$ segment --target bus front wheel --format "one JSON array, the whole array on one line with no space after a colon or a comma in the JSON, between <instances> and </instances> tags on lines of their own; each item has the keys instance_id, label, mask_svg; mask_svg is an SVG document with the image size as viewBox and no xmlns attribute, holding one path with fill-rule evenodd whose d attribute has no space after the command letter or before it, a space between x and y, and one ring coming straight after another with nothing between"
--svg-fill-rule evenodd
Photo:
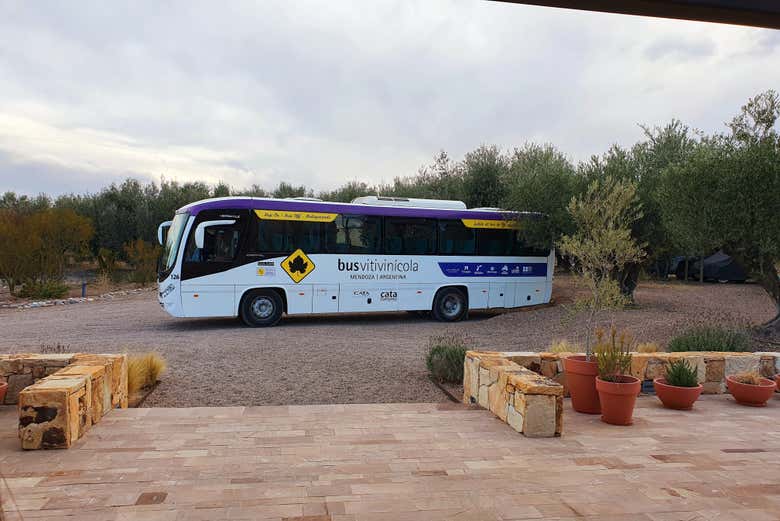
<instances>
[{"instance_id":1,"label":"bus front wheel","mask_svg":"<svg viewBox=\"0 0 780 521\"><path fill-rule=\"evenodd\" d=\"M240 309L240 316L242 320L247 326L254 327L267 327L276 325L281 319L283 311L283 301L277 292L272 290L254 290L245 295L242 301Z\"/></svg>"},{"instance_id":2,"label":"bus front wheel","mask_svg":"<svg viewBox=\"0 0 780 521\"><path fill-rule=\"evenodd\" d=\"M436 320L446 322L453 322L461 320L466 316L468 309L468 305L466 296L463 291L457 288L443 288L437 292L433 305L432 314Z\"/></svg>"}]
</instances>

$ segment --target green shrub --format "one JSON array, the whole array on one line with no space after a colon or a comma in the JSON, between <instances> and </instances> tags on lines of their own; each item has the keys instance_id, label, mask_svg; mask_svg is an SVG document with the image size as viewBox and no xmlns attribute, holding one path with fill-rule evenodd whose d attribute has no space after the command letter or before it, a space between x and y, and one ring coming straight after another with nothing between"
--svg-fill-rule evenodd
<instances>
[{"instance_id":1,"label":"green shrub","mask_svg":"<svg viewBox=\"0 0 780 521\"><path fill-rule=\"evenodd\" d=\"M69 288L67 285L59 281L49 281L45 282L27 281L17 296L24 298L43 299L57 299L62 298L67 295Z\"/></svg>"},{"instance_id":2,"label":"green shrub","mask_svg":"<svg viewBox=\"0 0 780 521\"><path fill-rule=\"evenodd\" d=\"M672 361L668 364L666 372L666 380L669 385L680 387L695 387L698 385L697 370L689 364L687 360L681 359Z\"/></svg>"},{"instance_id":3,"label":"green shrub","mask_svg":"<svg viewBox=\"0 0 780 521\"><path fill-rule=\"evenodd\" d=\"M463 383L465 353L468 349L466 338L459 334L450 332L439 335L431 336L428 341L428 350L426 358L426 364L430 376L438 382Z\"/></svg>"},{"instance_id":4,"label":"green shrub","mask_svg":"<svg viewBox=\"0 0 780 521\"><path fill-rule=\"evenodd\" d=\"M749 337L745 332L710 326L703 326L691 329L673 338L670 342L667 351L671 352L700 351L733 352L748 351L750 347L750 341Z\"/></svg>"}]
</instances>

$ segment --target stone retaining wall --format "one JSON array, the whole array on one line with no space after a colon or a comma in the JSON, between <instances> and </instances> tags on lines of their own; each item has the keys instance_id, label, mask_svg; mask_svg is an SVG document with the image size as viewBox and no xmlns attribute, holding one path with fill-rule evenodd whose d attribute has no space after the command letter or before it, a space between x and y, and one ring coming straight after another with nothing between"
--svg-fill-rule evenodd
<instances>
[{"instance_id":1,"label":"stone retaining wall","mask_svg":"<svg viewBox=\"0 0 780 521\"><path fill-rule=\"evenodd\" d=\"M5 400L6 404L18 403L19 417L19 435L23 449L56 448L67 448L84 434L108 412L115 407L128 407L127 355L66 353L68 354L30 354L0 355L0 373L9 383L9 391Z\"/></svg>"},{"instance_id":2,"label":"stone retaining wall","mask_svg":"<svg viewBox=\"0 0 780 521\"><path fill-rule=\"evenodd\" d=\"M529 437L547 437L560 436L562 432L563 396L564 391L563 386L497 353L488 353L468 351L464 364L464 402L477 404L489 410L517 431Z\"/></svg>"}]
</instances>

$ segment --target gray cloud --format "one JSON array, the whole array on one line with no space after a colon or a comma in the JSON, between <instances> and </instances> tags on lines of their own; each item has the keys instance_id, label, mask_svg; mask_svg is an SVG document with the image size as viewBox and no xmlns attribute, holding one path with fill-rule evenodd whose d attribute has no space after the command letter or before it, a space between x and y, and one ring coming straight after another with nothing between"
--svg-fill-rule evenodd
<instances>
[{"instance_id":1,"label":"gray cloud","mask_svg":"<svg viewBox=\"0 0 780 521\"><path fill-rule=\"evenodd\" d=\"M0 1L0 169L0 191L11 188L29 193L94 190L122 176L226 181L239 187L255 183L271 187L282 180L328 188L350 179L377 181L412 173L440 148L457 157L484 142L509 148L528 140L552 142L578 160L603 151L613 142L629 144L641 136L636 123L661 124L675 116L706 131L718 130L750 95L778 84L780 51L775 33L765 30L471 1L281 2L98 2L78 4Z\"/></svg>"}]
</instances>

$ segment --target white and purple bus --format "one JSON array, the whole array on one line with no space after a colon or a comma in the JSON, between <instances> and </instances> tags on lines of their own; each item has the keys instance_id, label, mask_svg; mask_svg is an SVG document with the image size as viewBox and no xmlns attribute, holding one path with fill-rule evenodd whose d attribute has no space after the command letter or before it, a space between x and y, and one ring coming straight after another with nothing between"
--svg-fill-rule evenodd
<instances>
[{"instance_id":1,"label":"white and purple bus","mask_svg":"<svg viewBox=\"0 0 780 521\"><path fill-rule=\"evenodd\" d=\"M427 311L440 321L456 321L465 318L470 310L513 308L550 302L554 257L550 240L540 240L537 223L545 221L543 214L509 212L494 208L467 209L463 202L370 196L357 198L351 203L331 203L307 198L277 199L237 197L207 199L179 208L173 220L159 225L158 238L164 247L159 274L159 301L164 310L176 317L239 317L249 326L273 326L284 315L360 312Z\"/></svg>"}]
</instances>

